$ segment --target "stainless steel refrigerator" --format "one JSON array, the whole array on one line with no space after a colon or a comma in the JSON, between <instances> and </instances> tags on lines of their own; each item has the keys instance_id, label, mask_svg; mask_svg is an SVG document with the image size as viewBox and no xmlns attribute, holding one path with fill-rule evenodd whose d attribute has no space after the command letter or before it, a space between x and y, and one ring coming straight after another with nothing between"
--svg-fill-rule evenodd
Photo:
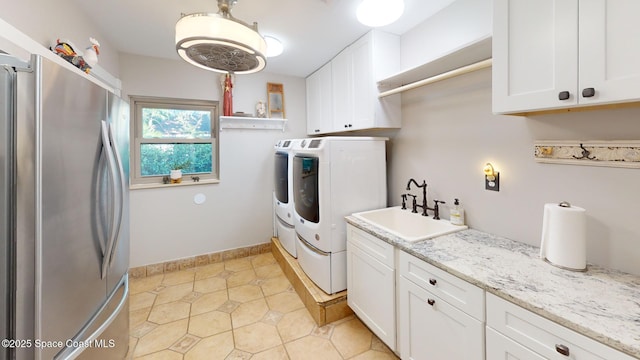
<instances>
[{"instance_id":1,"label":"stainless steel refrigerator","mask_svg":"<svg viewBox=\"0 0 640 360\"><path fill-rule=\"evenodd\" d=\"M42 57L33 56L27 64L5 55L0 55L0 239L0 283L1 339L13 339L0 348L0 359L123 359L127 353L129 341L128 308L129 219L128 206L128 152L129 110L126 102L79 74Z\"/></svg>"}]
</instances>

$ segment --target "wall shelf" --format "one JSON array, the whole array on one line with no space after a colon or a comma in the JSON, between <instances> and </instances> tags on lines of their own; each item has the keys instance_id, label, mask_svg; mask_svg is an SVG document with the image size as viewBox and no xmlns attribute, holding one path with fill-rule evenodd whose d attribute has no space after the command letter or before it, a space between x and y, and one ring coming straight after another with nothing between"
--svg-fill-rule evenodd
<instances>
[{"instance_id":1,"label":"wall shelf","mask_svg":"<svg viewBox=\"0 0 640 360\"><path fill-rule=\"evenodd\" d=\"M220 129L245 129L268 130L280 130L284 132L287 119L261 118L237 116L220 116Z\"/></svg>"},{"instance_id":2,"label":"wall shelf","mask_svg":"<svg viewBox=\"0 0 640 360\"><path fill-rule=\"evenodd\" d=\"M457 70L478 63L484 62L492 57L492 36L487 36L464 45L440 57L419 66L404 71L377 82L378 88L381 92L391 94L393 89L430 79L449 72L453 73ZM490 60L486 62L490 67ZM407 87L407 90L414 87Z\"/></svg>"}]
</instances>

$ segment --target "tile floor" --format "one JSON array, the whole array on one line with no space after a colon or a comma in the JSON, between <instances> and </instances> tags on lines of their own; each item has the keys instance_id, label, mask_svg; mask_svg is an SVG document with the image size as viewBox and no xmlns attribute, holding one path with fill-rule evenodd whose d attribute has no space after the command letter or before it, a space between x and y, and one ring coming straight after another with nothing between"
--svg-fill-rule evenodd
<instances>
[{"instance_id":1,"label":"tile floor","mask_svg":"<svg viewBox=\"0 0 640 360\"><path fill-rule=\"evenodd\" d=\"M130 317L131 330L129 359L139 360L250 359L254 360L299 359L309 360L316 359L398 359L393 353L354 316L318 327L280 268L272 254L267 253L160 275L130 280Z\"/></svg>"}]
</instances>

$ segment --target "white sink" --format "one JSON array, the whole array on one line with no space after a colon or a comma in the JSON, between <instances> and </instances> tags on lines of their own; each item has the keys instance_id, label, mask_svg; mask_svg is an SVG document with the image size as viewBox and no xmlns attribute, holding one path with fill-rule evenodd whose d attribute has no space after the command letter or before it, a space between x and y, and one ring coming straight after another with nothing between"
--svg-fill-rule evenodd
<instances>
[{"instance_id":1,"label":"white sink","mask_svg":"<svg viewBox=\"0 0 640 360\"><path fill-rule=\"evenodd\" d=\"M402 210L399 206L356 213L352 214L355 217L371 224L399 237L406 241L414 242L431 238L463 230L469 228L466 226L460 226L451 224L448 220L435 220L430 216L422 216L421 213L412 213L410 209Z\"/></svg>"}]
</instances>

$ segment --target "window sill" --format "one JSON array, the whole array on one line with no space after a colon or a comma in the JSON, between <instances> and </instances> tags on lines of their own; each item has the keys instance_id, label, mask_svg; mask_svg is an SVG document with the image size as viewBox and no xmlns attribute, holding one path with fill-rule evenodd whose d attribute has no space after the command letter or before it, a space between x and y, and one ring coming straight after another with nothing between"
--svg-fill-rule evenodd
<instances>
[{"instance_id":1,"label":"window sill","mask_svg":"<svg viewBox=\"0 0 640 360\"><path fill-rule=\"evenodd\" d=\"M218 179L205 179L195 182L190 180L175 184L152 183L144 184L131 184L129 188L131 190L136 190L156 188L172 188L188 186L204 185L213 184L217 184L221 181Z\"/></svg>"}]
</instances>

